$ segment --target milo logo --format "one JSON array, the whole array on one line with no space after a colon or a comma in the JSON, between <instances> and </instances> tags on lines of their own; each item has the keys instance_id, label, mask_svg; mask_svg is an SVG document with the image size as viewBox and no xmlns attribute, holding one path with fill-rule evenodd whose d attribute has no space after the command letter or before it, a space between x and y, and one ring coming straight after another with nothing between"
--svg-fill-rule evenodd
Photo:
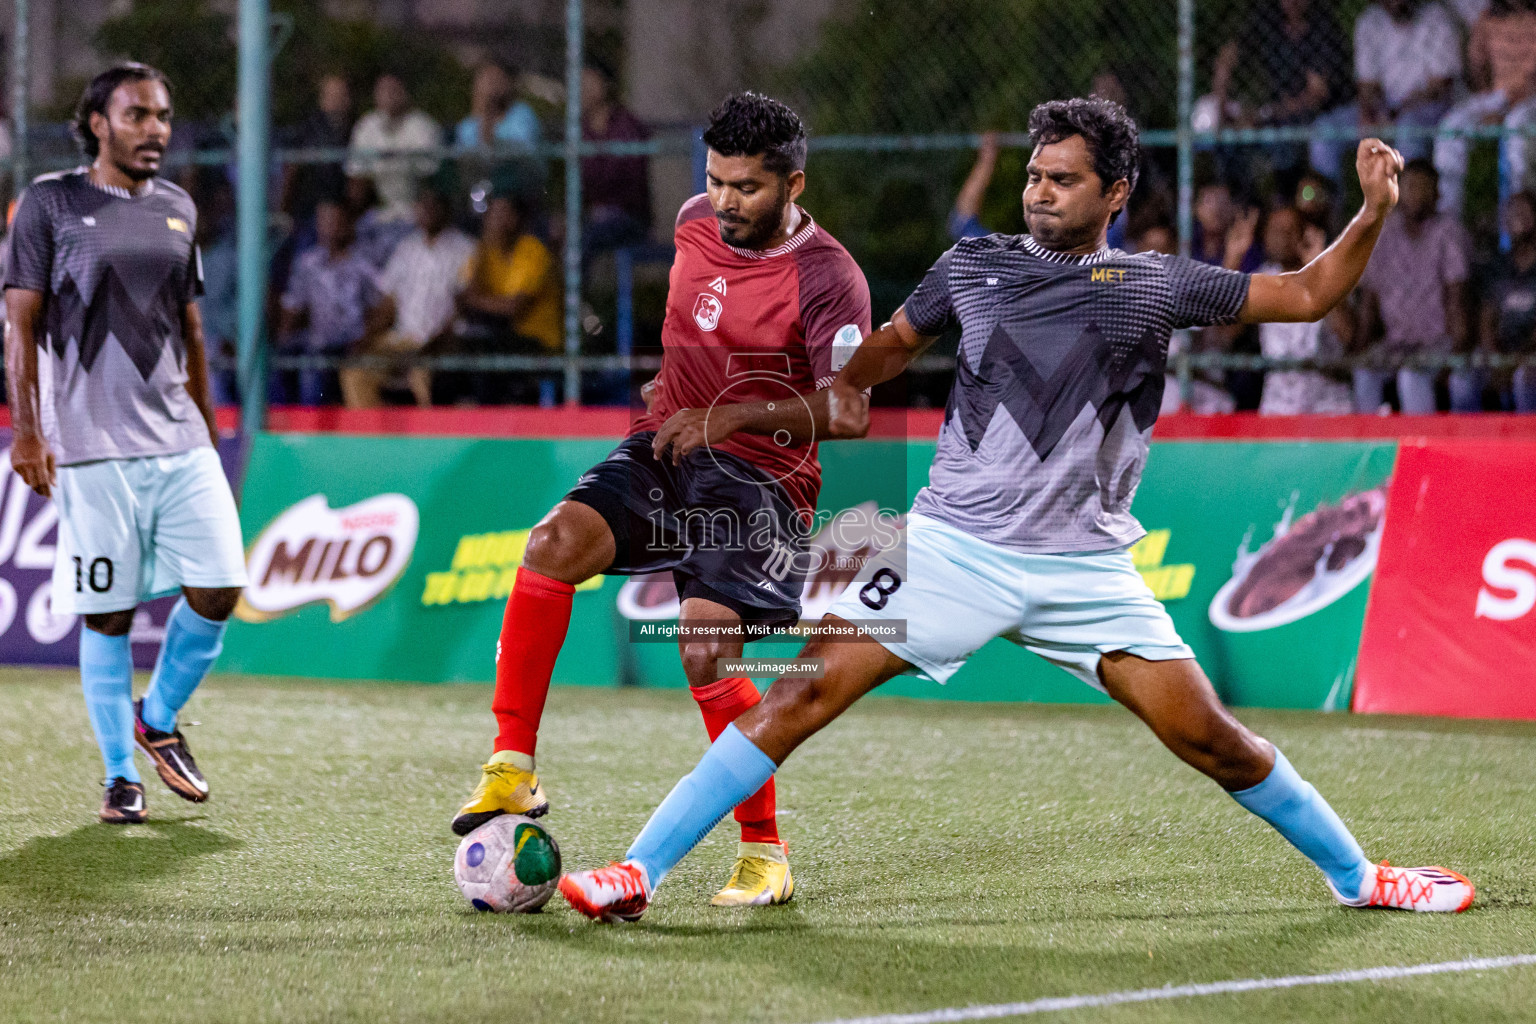
<instances>
[{"instance_id":1,"label":"milo logo","mask_svg":"<svg viewBox=\"0 0 1536 1024\"><path fill-rule=\"evenodd\" d=\"M326 495L313 495L286 509L262 530L251 547L246 561L251 581L236 611L244 621L265 622L313 603L328 602L332 621L339 622L369 607L400 577L412 557L419 529L419 512L414 502L405 495L389 492L341 509L330 509Z\"/></svg>"}]
</instances>

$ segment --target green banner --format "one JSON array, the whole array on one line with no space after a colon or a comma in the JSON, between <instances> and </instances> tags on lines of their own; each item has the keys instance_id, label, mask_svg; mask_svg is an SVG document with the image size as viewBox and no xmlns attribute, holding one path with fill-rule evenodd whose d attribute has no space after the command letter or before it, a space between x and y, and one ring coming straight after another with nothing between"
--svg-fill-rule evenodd
<instances>
[{"instance_id":1,"label":"green banner","mask_svg":"<svg viewBox=\"0 0 1536 1024\"><path fill-rule=\"evenodd\" d=\"M228 638L221 668L258 673L419 681L489 681L505 599L532 526L613 443L606 440L514 440L261 435L254 446L241 505L253 582ZM1230 704L1276 707L1347 707L1356 649L1396 443L1186 443L1155 444L1134 509L1150 534L1132 553L1147 580ZM631 641L632 620L675 618L675 593L644 583L600 578L578 590L569 638L555 670L557 683L682 687L686 683L674 644ZM900 513L925 480L932 442L862 441L823 445L823 512L873 506ZM1102 695L1004 641L993 641L944 687L906 676L882 687L882 693L967 700L1103 701ZM804 600L810 617L830 602L832 583L811 581ZM798 644L763 641L748 650L763 657L793 654Z\"/></svg>"}]
</instances>

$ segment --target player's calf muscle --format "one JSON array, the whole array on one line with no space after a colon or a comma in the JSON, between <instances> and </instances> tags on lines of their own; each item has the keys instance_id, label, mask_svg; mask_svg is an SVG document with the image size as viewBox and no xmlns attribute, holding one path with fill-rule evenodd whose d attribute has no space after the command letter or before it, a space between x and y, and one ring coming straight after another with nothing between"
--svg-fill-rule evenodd
<instances>
[{"instance_id":1,"label":"player's calf muscle","mask_svg":"<svg viewBox=\"0 0 1536 1024\"><path fill-rule=\"evenodd\" d=\"M1262 782L1274 765L1273 746L1240 723L1222 704L1196 662L1186 659L1152 662L1119 651L1103 657L1099 672L1109 694L1142 719L1174 754L1230 791L1245 789Z\"/></svg>"},{"instance_id":2,"label":"player's calf muscle","mask_svg":"<svg viewBox=\"0 0 1536 1024\"><path fill-rule=\"evenodd\" d=\"M815 641L803 648L800 659L825 658L825 675L819 679L788 677L775 680L762 702L742 715L736 724L743 734L780 765L796 747L836 718L861 697L908 666L875 642L829 643Z\"/></svg>"}]
</instances>

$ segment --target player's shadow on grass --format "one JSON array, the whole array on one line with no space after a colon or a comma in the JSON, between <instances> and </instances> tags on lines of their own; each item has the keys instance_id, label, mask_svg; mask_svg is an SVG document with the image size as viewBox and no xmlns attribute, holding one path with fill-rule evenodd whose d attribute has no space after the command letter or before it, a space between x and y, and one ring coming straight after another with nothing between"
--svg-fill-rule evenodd
<instances>
[{"instance_id":1,"label":"player's shadow on grass","mask_svg":"<svg viewBox=\"0 0 1536 1024\"><path fill-rule=\"evenodd\" d=\"M124 895L135 885L174 875L193 859L242 846L241 842L213 829L182 820L127 826L96 824L83 826L61 836L37 836L0 860L0 894L35 903L95 903Z\"/></svg>"}]
</instances>

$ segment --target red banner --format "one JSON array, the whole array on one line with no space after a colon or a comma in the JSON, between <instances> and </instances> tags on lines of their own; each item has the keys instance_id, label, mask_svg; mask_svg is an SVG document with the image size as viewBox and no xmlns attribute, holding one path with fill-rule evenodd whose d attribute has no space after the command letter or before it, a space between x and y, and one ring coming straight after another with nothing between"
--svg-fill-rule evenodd
<instances>
[{"instance_id":1,"label":"red banner","mask_svg":"<svg viewBox=\"0 0 1536 1024\"><path fill-rule=\"evenodd\" d=\"M1355 711L1495 718L1536 718L1536 442L1432 440L1402 445L1389 494L1387 520L1366 617L1353 702Z\"/></svg>"}]
</instances>

